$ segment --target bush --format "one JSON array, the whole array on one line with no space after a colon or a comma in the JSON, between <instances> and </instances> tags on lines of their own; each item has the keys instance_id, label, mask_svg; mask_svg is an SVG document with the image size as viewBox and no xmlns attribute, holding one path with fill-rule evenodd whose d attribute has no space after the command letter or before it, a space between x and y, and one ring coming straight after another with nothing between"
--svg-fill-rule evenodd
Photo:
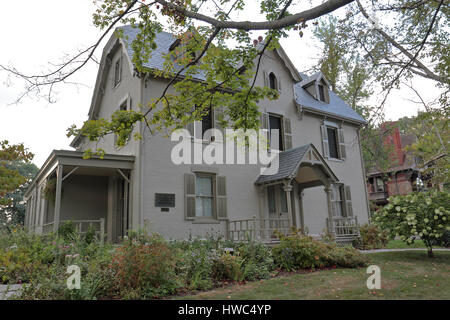
<instances>
[{"instance_id":1,"label":"bush","mask_svg":"<svg viewBox=\"0 0 450 320\"><path fill-rule=\"evenodd\" d=\"M384 248L388 242L389 238L388 234L385 230L381 230L377 225L372 224L372 225L365 224L359 227L360 238L355 241L354 246L363 250L374 249Z\"/></svg>"},{"instance_id":2,"label":"bush","mask_svg":"<svg viewBox=\"0 0 450 320\"><path fill-rule=\"evenodd\" d=\"M317 241L311 237L300 234L281 237L280 244L274 247L272 251L276 265L280 268L287 271L292 271L300 269L335 267L339 266L344 267L358 267L366 265L366 257L352 247L342 248L338 247L334 244L329 244Z\"/></svg>"},{"instance_id":3,"label":"bush","mask_svg":"<svg viewBox=\"0 0 450 320\"><path fill-rule=\"evenodd\" d=\"M158 235L153 235L138 240L134 239L125 241L122 246L118 247L115 252L112 261L111 267L115 274L115 286L122 296L130 296L134 298L158 298L165 295L174 293L176 288L179 287L175 273L176 257L174 250Z\"/></svg>"},{"instance_id":4,"label":"bush","mask_svg":"<svg viewBox=\"0 0 450 320\"><path fill-rule=\"evenodd\" d=\"M265 279L270 277L275 267L273 259L272 252L270 248L263 244L258 242L251 241L244 243L238 243L233 246L236 248L238 254L242 257L243 261L243 275L245 280L250 280Z\"/></svg>"},{"instance_id":5,"label":"bush","mask_svg":"<svg viewBox=\"0 0 450 320\"><path fill-rule=\"evenodd\" d=\"M60 225L58 229L58 235L62 237L66 240L71 240L72 237L76 236L76 228L74 223L70 221L66 221Z\"/></svg>"},{"instance_id":6,"label":"bush","mask_svg":"<svg viewBox=\"0 0 450 320\"><path fill-rule=\"evenodd\" d=\"M193 290L204 290L212 288L214 286L213 275L213 265L219 255L219 244L214 240L197 240L190 241L176 241L171 244L174 249L178 250L180 258L176 266L176 273L183 279L186 288Z\"/></svg>"},{"instance_id":7,"label":"bush","mask_svg":"<svg viewBox=\"0 0 450 320\"><path fill-rule=\"evenodd\" d=\"M428 248L428 255L433 257L432 247L442 244L445 232L450 230L450 196L449 192L431 191L429 192L420 192L412 193L406 196L397 196L388 198L389 204L375 214L374 219L375 223L382 229L387 231L392 239L398 237L407 244L411 244L418 238L422 239Z\"/></svg>"},{"instance_id":8,"label":"bush","mask_svg":"<svg viewBox=\"0 0 450 320\"><path fill-rule=\"evenodd\" d=\"M213 274L216 280L229 280L236 281L240 282L244 280L244 274L243 270L244 260L238 255L233 255L229 253L224 253L217 259L213 265Z\"/></svg>"}]
</instances>

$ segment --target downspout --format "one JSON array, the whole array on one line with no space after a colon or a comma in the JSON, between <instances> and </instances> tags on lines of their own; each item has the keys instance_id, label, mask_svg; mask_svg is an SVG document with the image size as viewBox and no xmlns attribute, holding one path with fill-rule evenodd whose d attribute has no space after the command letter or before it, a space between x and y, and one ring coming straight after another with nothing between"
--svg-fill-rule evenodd
<instances>
[{"instance_id":1,"label":"downspout","mask_svg":"<svg viewBox=\"0 0 450 320\"><path fill-rule=\"evenodd\" d=\"M358 127L357 132L358 144L359 148L360 156L361 167L363 172L364 186L365 195L367 210L368 217L368 221L369 225L371 223L370 218L370 209L368 196L367 187L367 180L365 168L363 160L363 156L362 152L360 136L360 131L361 127Z\"/></svg>"}]
</instances>

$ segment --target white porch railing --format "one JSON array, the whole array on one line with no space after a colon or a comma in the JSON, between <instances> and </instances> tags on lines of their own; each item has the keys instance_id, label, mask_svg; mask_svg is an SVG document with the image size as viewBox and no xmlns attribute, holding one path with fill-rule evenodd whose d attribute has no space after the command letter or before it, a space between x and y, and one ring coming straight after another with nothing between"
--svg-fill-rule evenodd
<instances>
[{"instance_id":1,"label":"white porch railing","mask_svg":"<svg viewBox=\"0 0 450 320\"><path fill-rule=\"evenodd\" d=\"M336 239L343 238L354 238L359 235L357 217L353 216L354 217L335 217L330 221L327 217L327 224L330 231L334 233Z\"/></svg>"},{"instance_id":2,"label":"white porch railing","mask_svg":"<svg viewBox=\"0 0 450 320\"><path fill-rule=\"evenodd\" d=\"M70 221L75 225L75 229L77 233L83 234L87 232L90 228L94 228L95 232L99 239L103 240L105 235L105 218L101 218L97 220L64 220L60 221L60 227L64 223ZM49 233L53 231L54 225L54 221L42 225L42 233Z\"/></svg>"},{"instance_id":3,"label":"white porch railing","mask_svg":"<svg viewBox=\"0 0 450 320\"><path fill-rule=\"evenodd\" d=\"M277 218L268 218L258 219L255 217L252 219L246 219L230 221L227 222L227 239L235 241L246 241L250 239L264 241L272 241L278 239L277 232L285 235L289 234L291 230L290 222L289 219Z\"/></svg>"}]
</instances>

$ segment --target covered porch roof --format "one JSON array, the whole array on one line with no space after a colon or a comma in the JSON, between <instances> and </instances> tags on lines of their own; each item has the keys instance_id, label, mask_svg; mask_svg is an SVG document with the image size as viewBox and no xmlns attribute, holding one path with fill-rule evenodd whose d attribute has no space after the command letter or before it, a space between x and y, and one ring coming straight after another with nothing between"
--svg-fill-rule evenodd
<instances>
[{"instance_id":1,"label":"covered porch roof","mask_svg":"<svg viewBox=\"0 0 450 320\"><path fill-rule=\"evenodd\" d=\"M58 166L63 167L62 172L65 175L70 175L75 167L78 174L82 174L98 176L105 175L107 176L118 169L133 169L135 157L128 155L106 154L101 158L95 155L88 159L83 159L83 152L67 150L53 150L52 152L43 165L25 193L25 199L27 199L36 185L40 183L44 180L56 170Z\"/></svg>"},{"instance_id":2,"label":"covered porch roof","mask_svg":"<svg viewBox=\"0 0 450 320\"><path fill-rule=\"evenodd\" d=\"M292 149L286 151L280 152L278 156L279 164L278 173L271 175L260 175L255 182L256 185L261 186L275 184L295 180L303 188L307 188L322 185L328 186L339 181L337 177L317 150L313 144L309 144Z\"/></svg>"}]
</instances>

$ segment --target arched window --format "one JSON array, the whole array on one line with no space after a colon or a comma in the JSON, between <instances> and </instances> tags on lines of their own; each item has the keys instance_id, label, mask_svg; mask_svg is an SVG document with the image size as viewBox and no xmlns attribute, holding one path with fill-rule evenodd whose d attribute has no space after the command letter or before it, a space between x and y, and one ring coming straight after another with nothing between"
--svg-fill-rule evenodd
<instances>
[{"instance_id":1,"label":"arched window","mask_svg":"<svg viewBox=\"0 0 450 320\"><path fill-rule=\"evenodd\" d=\"M272 89L277 90L277 79L273 72L272 71L269 75L269 87Z\"/></svg>"}]
</instances>

